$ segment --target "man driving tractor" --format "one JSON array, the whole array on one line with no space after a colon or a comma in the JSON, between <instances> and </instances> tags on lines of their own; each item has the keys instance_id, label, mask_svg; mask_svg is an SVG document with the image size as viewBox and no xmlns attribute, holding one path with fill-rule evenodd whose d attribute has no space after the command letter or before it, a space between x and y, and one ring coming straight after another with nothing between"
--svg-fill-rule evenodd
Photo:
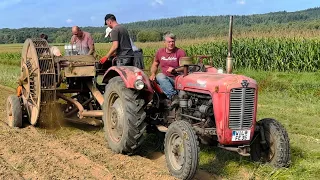
<instances>
[{"instance_id":1,"label":"man driving tractor","mask_svg":"<svg viewBox=\"0 0 320 180\"><path fill-rule=\"evenodd\" d=\"M153 63L151 67L151 73L150 80L154 81L156 79L160 85L161 88L164 93L170 101L168 104L172 106L173 105L179 102L175 99L177 99L177 92L174 87L175 75L176 72L172 72L175 68L179 67L179 60L181 57L185 57L186 55L185 51L175 46L176 36L172 33L166 33L164 36L164 41L165 47L158 50L155 56ZM157 71L159 64L160 66L162 71L163 72L156 75ZM178 69L177 71L182 71L182 69Z\"/></svg>"}]
</instances>

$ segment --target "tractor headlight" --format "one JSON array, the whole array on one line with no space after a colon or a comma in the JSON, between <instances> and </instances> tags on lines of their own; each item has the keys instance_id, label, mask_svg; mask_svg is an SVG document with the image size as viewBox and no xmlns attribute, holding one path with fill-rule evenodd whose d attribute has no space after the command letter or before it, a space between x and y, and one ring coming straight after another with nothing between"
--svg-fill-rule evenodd
<instances>
[{"instance_id":1,"label":"tractor headlight","mask_svg":"<svg viewBox=\"0 0 320 180\"><path fill-rule=\"evenodd\" d=\"M135 89L139 90L143 89L145 85L143 81L141 79L137 79L139 80L136 80L134 84L135 88Z\"/></svg>"}]
</instances>

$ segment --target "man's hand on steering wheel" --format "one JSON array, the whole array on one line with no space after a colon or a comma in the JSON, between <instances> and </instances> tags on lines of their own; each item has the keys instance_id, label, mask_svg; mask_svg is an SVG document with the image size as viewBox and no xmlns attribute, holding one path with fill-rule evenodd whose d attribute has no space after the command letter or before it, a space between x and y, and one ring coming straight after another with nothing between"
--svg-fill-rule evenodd
<instances>
[{"instance_id":1,"label":"man's hand on steering wheel","mask_svg":"<svg viewBox=\"0 0 320 180\"><path fill-rule=\"evenodd\" d=\"M184 66L179 66L175 68L174 67L171 71L171 74L176 75L184 74L183 73ZM193 72L197 72L201 70L201 66L194 64L190 64L192 65L187 65L188 67L188 72L190 72L192 68L190 67L196 67L196 70L191 71Z\"/></svg>"}]
</instances>

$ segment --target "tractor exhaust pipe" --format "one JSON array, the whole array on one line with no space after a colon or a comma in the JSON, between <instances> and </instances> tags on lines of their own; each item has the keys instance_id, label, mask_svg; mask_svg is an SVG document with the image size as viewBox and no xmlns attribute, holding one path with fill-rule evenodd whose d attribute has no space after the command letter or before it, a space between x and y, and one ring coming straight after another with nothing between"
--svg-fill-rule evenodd
<instances>
[{"instance_id":1,"label":"tractor exhaust pipe","mask_svg":"<svg viewBox=\"0 0 320 180\"><path fill-rule=\"evenodd\" d=\"M233 66L232 50L232 38L233 22L233 16L230 16L229 34L228 45L228 53L226 65L227 74L231 74L233 69L232 70Z\"/></svg>"}]
</instances>

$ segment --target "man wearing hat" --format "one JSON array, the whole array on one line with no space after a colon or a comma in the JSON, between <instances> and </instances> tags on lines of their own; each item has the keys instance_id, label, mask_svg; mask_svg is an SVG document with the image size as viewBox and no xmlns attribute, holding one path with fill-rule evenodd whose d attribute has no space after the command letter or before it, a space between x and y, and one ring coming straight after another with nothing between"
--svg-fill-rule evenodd
<instances>
[{"instance_id":1,"label":"man wearing hat","mask_svg":"<svg viewBox=\"0 0 320 180\"><path fill-rule=\"evenodd\" d=\"M107 37L109 32L110 34L111 42L112 40L112 45L109 51L106 56L105 56L100 59L100 63L103 64L115 53L116 55L116 61L117 65L128 66L132 66L133 64L133 58L134 54L132 48L129 34L126 28L123 26L117 23L116 18L113 14L107 14L105 17L105 25L106 25L111 29L106 29L106 33ZM112 29L111 31L109 30Z\"/></svg>"},{"instance_id":2,"label":"man wearing hat","mask_svg":"<svg viewBox=\"0 0 320 180\"><path fill-rule=\"evenodd\" d=\"M138 47L134 45L134 43L130 37L130 41L132 48L133 51L137 51L140 49ZM106 30L105 38L109 37L110 34L112 30L110 27L107 27Z\"/></svg>"}]
</instances>

